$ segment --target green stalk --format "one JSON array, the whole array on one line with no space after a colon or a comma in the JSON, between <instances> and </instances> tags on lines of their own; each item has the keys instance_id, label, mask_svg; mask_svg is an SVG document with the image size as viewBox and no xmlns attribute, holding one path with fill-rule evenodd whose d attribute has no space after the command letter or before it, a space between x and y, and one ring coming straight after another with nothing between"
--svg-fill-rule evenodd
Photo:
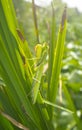
<instances>
[{"instance_id":1,"label":"green stalk","mask_svg":"<svg viewBox=\"0 0 82 130\"><path fill-rule=\"evenodd\" d=\"M52 5L52 22L51 27L52 25L51 30L51 36L49 48L49 70L48 83L48 96L49 98L50 88L50 84L52 72L53 63L54 59L54 52L55 48L56 44L55 46L56 38L56 33L55 35L56 31L56 26L55 15L55 11L53 6L53 2Z\"/></svg>"},{"instance_id":2,"label":"green stalk","mask_svg":"<svg viewBox=\"0 0 82 130\"><path fill-rule=\"evenodd\" d=\"M66 25L67 21L66 14L66 7L62 16L62 19L61 24L59 30L58 37L55 50L54 54L54 58L52 72L51 80L50 85L50 89L49 96L50 94L49 98L50 102L54 103L56 100L58 87L59 79L59 77L61 69L61 64L63 56L64 46L65 39L66 33ZM53 113L53 109L49 111L52 111L49 113ZM51 118L53 114L50 114Z\"/></svg>"},{"instance_id":3,"label":"green stalk","mask_svg":"<svg viewBox=\"0 0 82 130\"><path fill-rule=\"evenodd\" d=\"M38 27L37 20L36 9L35 2L36 1L32 0L33 13L34 21L35 28L35 32L37 40L37 43L41 43L39 41L39 38Z\"/></svg>"},{"instance_id":4,"label":"green stalk","mask_svg":"<svg viewBox=\"0 0 82 130\"><path fill-rule=\"evenodd\" d=\"M82 128L82 123L80 121L79 117L77 116L77 112L74 104L71 97L69 92L65 85L63 85L63 87L64 93L68 102L70 109L74 112L73 115L74 118L76 122L78 129L79 130L81 130Z\"/></svg>"}]
</instances>

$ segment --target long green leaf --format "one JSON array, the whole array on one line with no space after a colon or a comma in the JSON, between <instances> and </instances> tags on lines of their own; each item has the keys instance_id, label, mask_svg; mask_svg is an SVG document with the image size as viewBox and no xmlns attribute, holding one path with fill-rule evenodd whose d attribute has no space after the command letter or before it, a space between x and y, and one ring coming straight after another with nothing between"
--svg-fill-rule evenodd
<instances>
[{"instance_id":1,"label":"long green leaf","mask_svg":"<svg viewBox=\"0 0 82 130\"><path fill-rule=\"evenodd\" d=\"M58 86L59 80L59 76L61 68L61 64L63 56L64 46L65 39L66 33L66 8L65 8L62 18L61 24L59 30L57 42L56 47L54 54L54 58L53 65L52 74L50 86L50 100L51 102L55 102L56 97L57 93Z\"/></svg>"}]
</instances>

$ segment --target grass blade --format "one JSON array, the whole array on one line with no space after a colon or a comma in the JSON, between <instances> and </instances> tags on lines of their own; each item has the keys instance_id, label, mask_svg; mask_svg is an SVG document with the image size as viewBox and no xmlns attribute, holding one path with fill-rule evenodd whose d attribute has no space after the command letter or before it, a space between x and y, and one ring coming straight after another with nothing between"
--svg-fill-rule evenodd
<instances>
[{"instance_id":1,"label":"grass blade","mask_svg":"<svg viewBox=\"0 0 82 130\"><path fill-rule=\"evenodd\" d=\"M49 48L49 67L48 72L49 70L48 83L48 95L49 97L50 89L50 84L52 72L53 65L54 57L54 52L55 48L56 44L55 46L56 42L56 26L55 15L55 11L53 3L52 4L52 22L51 26L52 24L51 31L51 36Z\"/></svg>"},{"instance_id":2,"label":"grass blade","mask_svg":"<svg viewBox=\"0 0 82 130\"><path fill-rule=\"evenodd\" d=\"M51 102L55 102L57 91L59 80L59 76L61 68L61 63L63 56L64 46L66 31L66 8L65 8L62 18L61 24L59 30L57 42L56 47L54 54L53 68L52 73L51 81L50 86L50 100Z\"/></svg>"}]
</instances>

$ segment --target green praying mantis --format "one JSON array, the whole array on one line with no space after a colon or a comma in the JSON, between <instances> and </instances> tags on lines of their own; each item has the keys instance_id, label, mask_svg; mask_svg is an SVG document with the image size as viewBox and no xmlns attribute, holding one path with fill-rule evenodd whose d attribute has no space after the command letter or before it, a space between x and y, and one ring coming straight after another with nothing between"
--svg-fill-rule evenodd
<instances>
[{"instance_id":1,"label":"green praying mantis","mask_svg":"<svg viewBox=\"0 0 82 130\"><path fill-rule=\"evenodd\" d=\"M27 65L28 67L24 69L26 70L24 71L26 71L30 74L27 74L28 76L27 75L28 79L31 75L31 88L32 92L31 90L32 103L35 104L36 102L44 104L44 103L49 105L53 107L54 107L67 111L71 113L73 113L73 112L65 108L61 107L57 105L56 105L50 101L46 101L44 97L42 97L40 90L40 86L43 86L44 82L44 80L42 80L43 76L43 75L46 71L48 67L48 65L45 70L45 65L48 64L48 58L49 54L48 56L49 47L47 43L42 43L44 44L37 44L35 47L35 51L36 57L34 57L30 56L30 59L27 55L27 58L24 53L23 57L24 61L23 60L24 64L24 67L27 63L28 65ZM62 19L59 31L58 36L57 44L55 54L54 52L55 62L54 66L55 71L53 73L54 75L57 69L55 69L57 65L58 68L58 64L61 62L62 56L61 52L62 53L63 53L62 48L60 52L58 49L59 47L60 49L60 43L62 43L61 45L61 49L64 42L64 40L66 29L66 8L65 8L62 18ZM20 38L23 42L25 42L23 38L18 34ZM60 59L59 62L57 62L59 58L57 60L57 56L59 57L60 55ZM32 62L34 63L29 65L29 61L34 61ZM49 96L53 96L53 92L54 92L52 89L52 95ZM59 70L58 73L57 77L59 77ZM29 68L30 71L27 71L28 68ZM32 68L34 68L34 71L32 71ZM51 82L51 86L53 83L54 82ZM54 79L54 76L53 77Z\"/></svg>"}]
</instances>

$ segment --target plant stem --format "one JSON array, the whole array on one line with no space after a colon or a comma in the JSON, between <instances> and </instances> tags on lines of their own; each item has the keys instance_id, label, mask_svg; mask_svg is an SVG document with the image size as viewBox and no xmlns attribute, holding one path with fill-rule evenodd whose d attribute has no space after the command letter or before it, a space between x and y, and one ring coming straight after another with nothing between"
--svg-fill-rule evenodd
<instances>
[{"instance_id":1,"label":"plant stem","mask_svg":"<svg viewBox=\"0 0 82 130\"><path fill-rule=\"evenodd\" d=\"M32 2L33 14L34 19L35 31L37 39L38 44L39 42L39 35L38 30L37 17L36 12L36 8L34 0L32 0Z\"/></svg>"}]
</instances>

